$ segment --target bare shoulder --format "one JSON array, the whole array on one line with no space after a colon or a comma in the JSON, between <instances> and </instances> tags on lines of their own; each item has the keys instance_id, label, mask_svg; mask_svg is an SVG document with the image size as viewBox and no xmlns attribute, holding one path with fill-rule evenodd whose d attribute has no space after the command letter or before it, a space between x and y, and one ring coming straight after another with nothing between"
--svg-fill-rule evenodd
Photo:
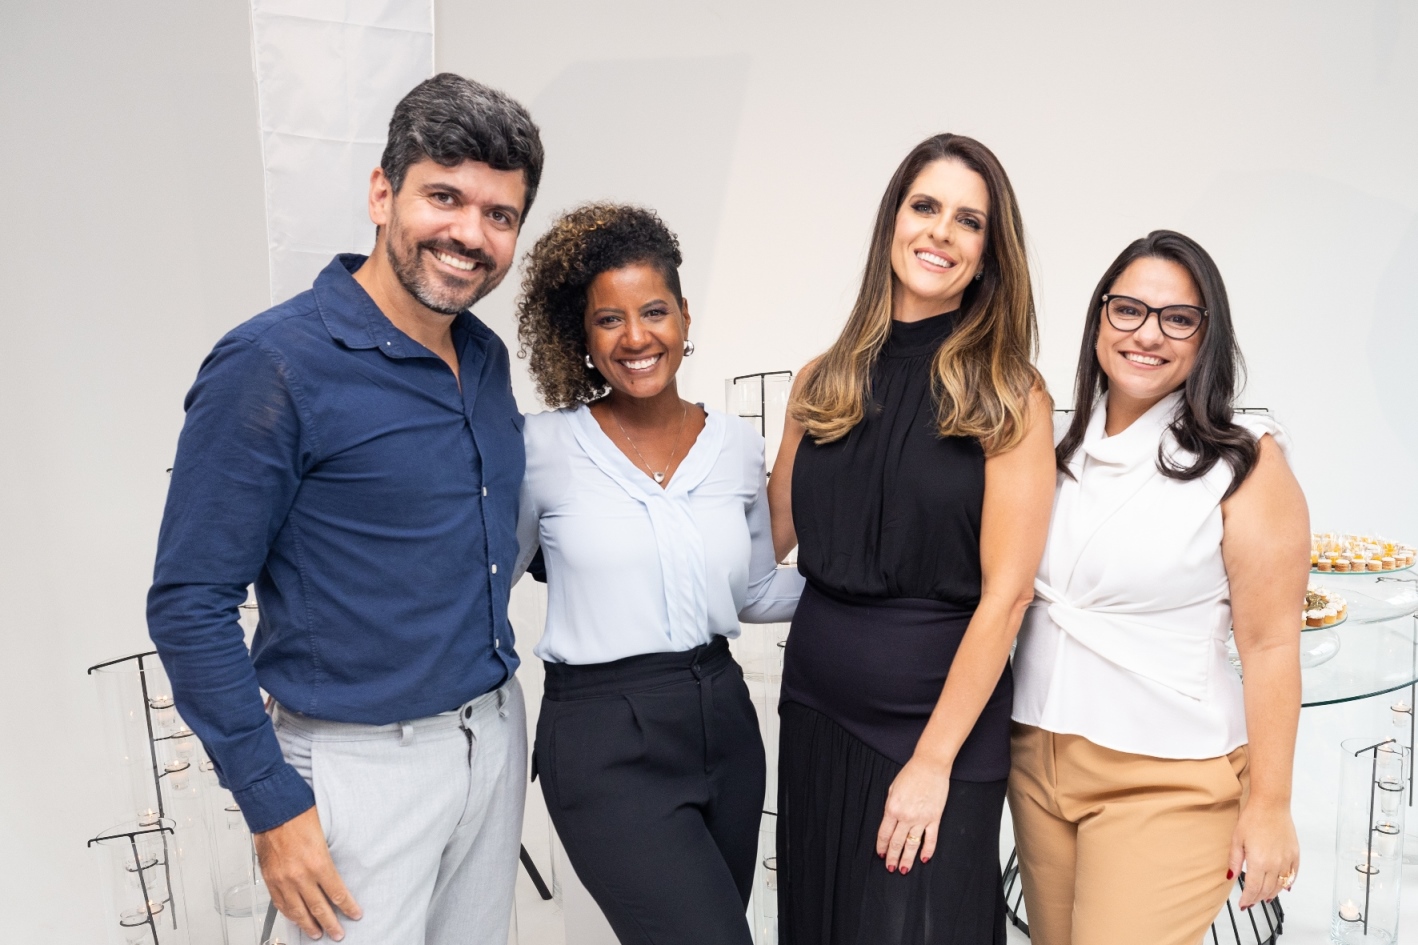
<instances>
[{"instance_id":1,"label":"bare shoulder","mask_svg":"<svg viewBox=\"0 0 1418 945\"><path fill-rule=\"evenodd\" d=\"M817 369L825 357L825 353L810 360L800 368L793 380L791 394L794 395L798 394L807 381Z\"/></svg>"},{"instance_id":2,"label":"bare shoulder","mask_svg":"<svg viewBox=\"0 0 1418 945\"><path fill-rule=\"evenodd\" d=\"M1273 501L1298 498L1303 502L1303 496L1296 478L1281 447L1269 433L1258 436L1258 450L1255 464L1246 478L1233 494L1223 502L1223 507L1245 507L1254 504L1266 504Z\"/></svg>"},{"instance_id":3,"label":"bare shoulder","mask_svg":"<svg viewBox=\"0 0 1418 945\"><path fill-rule=\"evenodd\" d=\"M1308 511L1304 494L1279 444L1269 434L1259 437L1256 463L1243 483L1221 503L1225 533L1223 544L1235 544L1237 540L1264 540L1284 544L1303 545L1307 553L1309 536Z\"/></svg>"}]
</instances>

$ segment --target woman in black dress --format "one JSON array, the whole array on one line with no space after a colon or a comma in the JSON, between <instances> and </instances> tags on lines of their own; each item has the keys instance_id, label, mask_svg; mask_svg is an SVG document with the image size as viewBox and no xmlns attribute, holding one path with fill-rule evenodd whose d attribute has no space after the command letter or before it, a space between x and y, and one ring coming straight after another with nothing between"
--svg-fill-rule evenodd
<instances>
[{"instance_id":1,"label":"woman in black dress","mask_svg":"<svg viewBox=\"0 0 1418 945\"><path fill-rule=\"evenodd\" d=\"M1054 485L1050 402L1032 362L1037 332L1019 212L1009 180L991 151L972 139L946 133L921 142L898 167L880 204L859 296L839 340L800 374L770 488L776 553L781 557L799 543L798 566L808 580L788 638L782 689L778 838L780 941L785 945L978 945L1005 940L998 842L1008 771L1012 682L1006 665L1045 542Z\"/></svg>"}]
</instances>

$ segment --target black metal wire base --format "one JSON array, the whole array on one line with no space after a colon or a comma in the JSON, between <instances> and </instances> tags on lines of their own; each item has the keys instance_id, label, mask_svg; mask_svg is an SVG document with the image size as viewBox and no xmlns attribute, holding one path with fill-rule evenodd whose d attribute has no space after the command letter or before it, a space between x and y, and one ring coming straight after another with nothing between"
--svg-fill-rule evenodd
<instances>
[{"instance_id":1,"label":"black metal wire base","mask_svg":"<svg viewBox=\"0 0 1418 945\"><path fill-rule=\"evenodd\" d=\"M1275 945L1283 931L1284 910L1278 897L1270 902L1263 902L1239 915L1229 898L1224 910L1212 924L1210 942L1214 945ZM1004 892L1006 903L1006 914L1011 924L1028 936L1029 928L1024 908L1022 882L1020 881L1017 851L1012 850L1003 873ZM1240 886L1244 888L1244 872L1240 878Z\"/></svg>"}]
</instances>

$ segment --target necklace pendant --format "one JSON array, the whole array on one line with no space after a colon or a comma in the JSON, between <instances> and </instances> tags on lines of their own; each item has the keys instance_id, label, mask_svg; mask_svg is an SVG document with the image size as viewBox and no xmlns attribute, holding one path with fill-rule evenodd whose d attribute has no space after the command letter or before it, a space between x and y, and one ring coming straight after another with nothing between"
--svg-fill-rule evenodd
<instances>
[{"instance_id":1,"label":"necklace pendant","mask_svg":"<svg viewBox=\"0 0 1418 945\"><path fill-rule=\"evenodd\" d=\"M654 471L652 475L657 484L662 484L664 480L665 476L665 472Z\"/></svg>"}]
</instances>

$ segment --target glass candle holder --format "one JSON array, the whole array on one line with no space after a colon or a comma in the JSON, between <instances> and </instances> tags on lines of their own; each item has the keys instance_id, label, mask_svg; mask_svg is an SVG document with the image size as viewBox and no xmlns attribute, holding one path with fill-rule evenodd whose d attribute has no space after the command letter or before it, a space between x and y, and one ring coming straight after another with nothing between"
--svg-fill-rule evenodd
<instances>
[{"instance_id":1,"label":"glass candle holder","mask_svg":"<svg viewBox=\"0 0 1418 945\"><path fill-rule=\"evenodd\" d=\"M156 917L164 910L161 903L149 903L149 908L139 908L126 910L120 914L119 924L123 932L125 945L150 945L152 938L150 916Z\"/></svg>"},{"instance_id":2,"label":"glass candle holder","mask_svg":"<svg viewBox=\"0 0 1418 945\"><path fill-rule=\"evenodd\" d=\"M149 698L149 707L151 711L154 727L164 733L173 727L177 719L174 700L170 695L160 695Z\"/></svg>"},{"instance_id":3,"label":"glass candle holder","mask_svg":"<svg viewBox=\"0 0 1418 945\"><path fill-rule=\"evenodd\" d=\"M190 761L197 746L197 739L191 729L183 725L176 729L166 740L173 757L181 761Z\"/></svg>"},{"instance_id":4,"label":"glass candle holder","mask_svg":"<svg viewBox=\"0 0 1418 945\"><path fill-rule=\"evenodd\" d=\"M1348 739L1341 744L1341 776L1330 936L1336 945L1396 942L1402 877L1402 840L1406 810L1408 749L1392 738L1375 744L1368 739Z\"/></svg>"},{"instance_id":5,"label":"glass candle holder","mask_svg":"<svg viewBox=\"0 0 1418 945\"><path fill-rule=\"evenodd\" d=\"M170 790L174 792L185 792L190 784L190 774L191 764L185 761L175 760L165 763L163 773Z\"/></svg>"}]
</instances>

